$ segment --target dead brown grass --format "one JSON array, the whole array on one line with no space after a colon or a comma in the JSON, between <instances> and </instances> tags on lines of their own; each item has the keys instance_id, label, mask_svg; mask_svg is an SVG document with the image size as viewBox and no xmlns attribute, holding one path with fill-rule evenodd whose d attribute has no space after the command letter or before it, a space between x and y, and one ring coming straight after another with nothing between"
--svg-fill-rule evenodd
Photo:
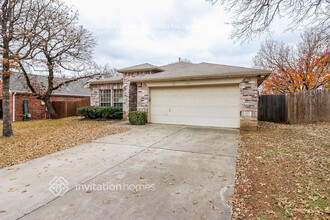
<instances>
[{"instance_id":1,"label":"dead brown grass","mask_svg":"<svg viewBox=\"0 0 330 220\"><path fill-rule=\"evenodd\" d=\"M82 120L78 117L72 117L56 120L40 120L25 122L17 122L13 123L13 129L15 136L10 138L0 138L0 168L24 162L36 158L55 152L76 146L77 145L90 142L95 139L109 135L123 132L129 129L126 128L116 127L111 127L110 125L119 121L90 121ZM2 123L0 129L2 135Z\"/></svg>"},{"instance_id":2,"label":"dead brown grass","mask_svg":"<svg viewBox=\"0 0 330 220\"><path fill-rule=\"evenodd\" d=\"M330 178L330 123L322 123L298 125L290 125L261 122L259 131L251 131L241 132L241 142L238 154L235 191L233 201L233 219L284 219L288 218L297 219L329 219Z\"/></svg>"}]
</instances>

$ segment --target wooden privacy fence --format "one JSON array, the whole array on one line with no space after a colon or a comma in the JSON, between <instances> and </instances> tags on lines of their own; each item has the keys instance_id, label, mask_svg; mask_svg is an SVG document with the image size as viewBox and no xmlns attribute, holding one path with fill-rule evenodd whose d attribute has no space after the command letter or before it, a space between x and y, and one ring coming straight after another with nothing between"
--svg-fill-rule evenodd
<instances>
[{"instance_id":1,"label":"wooden privacy fence","mask_svg":"<svg viewBox=\"0 0 330 220\"><path fill-rule=\"evenodd\" d=\"M308 91L296 93L290 93L279 95L263 95L259 96L258 116L258 120L262 121L266 121L288 123L292 124L299 123L308 123L320 121L330 121L330 89L324 89L322 90L318 90Z\"/></svg>"},{"instance_id":2,"label":"wooden privacy fence","mask_svg":"<svg viewBox=\"0 0 330 220\"><path fill-rule=\"evenodd\" d=\"M90 99L85 99L87 100L73 101L56 101L52 102L52 104L54 108L57 115L61 118L74 116L78 116L78 114L77 110L79 107L90 106Z\"/></svg>"}]
</instances>

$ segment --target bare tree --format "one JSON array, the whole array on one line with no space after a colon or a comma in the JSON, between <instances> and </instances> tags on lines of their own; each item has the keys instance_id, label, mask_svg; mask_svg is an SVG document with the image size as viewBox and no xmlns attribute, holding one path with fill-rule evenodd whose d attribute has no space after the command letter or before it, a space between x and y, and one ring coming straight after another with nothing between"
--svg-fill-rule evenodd
<instances>
[{"instance_id":1,"label":"bare tree","mask_svg":"<svg viewBox=\"0 0 330 220\"><path fill-rule=\"evenodd\" d=\"M44 101L52 119L57 119L58 117L51 103L50 98L54 91L72 82L92 77L96 74L91 72L91 68L95 65L92 60L93 49L96 44L95 40L90 32L78 24L78 13L67 6L62 2L58 0L52 0L47 9L38 23L38 32L33 34L33 45L36 47L30 55L31 59L27 61L25 60L19 60L19 65L24 75L28 86L33 94L38 98ZM30 74L36 72L47 73L48 83L31 80L32 75Z\"/></svg>"},{"instance_id":2,"label":"bare tree","mask_svg":"<svg viewBox=\"0 0 330 220\"><path fill-rule=\"evenodd\" d=\"M233 14L230 22L234 27L231 37L241 41L248 40L255 36L268 31L271 23L277 18L287 18L291 21L286 30L293 30L303 25L314 28L329 29L330 27L330 4L329 0L285 0L287 1L279 0L251 0L247 1L229 0L206 0L214 4L218 3L223 5L225 9Z\"/></svg>"},{"instance_id":3,"label":"bare tree","mask_svg":"<svg viewBox=\"0 0 330 220\"><path fill-rule=\"evenodd\" d=\"M3 137L9 137L13 135L10 116L9 95L10 94L9 89L10 77L12 73L12 69L18 69L17 60L21 59L23 60L28 58L30 54L34 49L32 42L33 38L30 33L37 32L36 28L36 24L39 20L40 16L44 11L44 7L38 8L36 3L35 5L32 0L1 0L0 3L1 9L0 18L1 32L0 43L2 59L1 72L3 85L3 89L2 93L3 97ZM32 17L35 22L30 22Z\"/></svg>"},{"instance_id":4,"label":"bare tree","mask_svg":"<svg viewBox=\"0 0 330 220\"><path fill-rule=\"evenodd\" d=\"M107 78L119 75L119 73L107 63L104 65L98 65L96 64L94 69L94 73L97 74L96 78Z\"/></svg>"},{"instance_id":5,"label":"bare tree","mask_svg":"<svg viewBox=\"0 0 330 220\"><path fill-rule=\"evenodd\" d=\"M264 81L261 87L261 92L265 94L273 94L304 91L308 90L312 90L320 88L330 87L330 55L329 51L330 47L328 36L330 34L326 31L312 29L304 32L301 36L301 42L296 45L288 45L281 42L277 42L273 40L267 40L261 47L258 53L254 59L254 68L268 69L272 71L272 73L268 79Z\"/></svg>"}]
</instances>

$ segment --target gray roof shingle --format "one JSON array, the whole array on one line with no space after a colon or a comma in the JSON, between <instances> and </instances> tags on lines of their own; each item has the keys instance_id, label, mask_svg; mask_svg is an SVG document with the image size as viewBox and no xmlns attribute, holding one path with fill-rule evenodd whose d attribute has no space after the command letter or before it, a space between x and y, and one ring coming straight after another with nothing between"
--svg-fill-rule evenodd
<instances>
[{"instance_id":1,"label":"gray roof shingle","mask_svg":"<svg viewBox=\"0 0 330 220\"><path fill-rule=\"evenodd\" d=\"M117 72L124 73L140 71L161 71L161 69L159 69L159 67L152 65L148 63L144 63L146 64L142 64L129 67L121 69L116 70Z\"/></svg>"},{"instance_id":2,"label":"gray roof shingle","mask_svg":"<svg viewBox=\"0 0 330 220\"><path fill-rule=\"evenodd\" d=\"M113 83L119 83L123 81L123 75L117 75L119 76L115 76L101 79L94 79L89 81L89 84L98 84Z\"/></svg>"},{"instance_id":3,"label":"gray roof shingle","mask_svg":"<svg viewBox=\"0 0 330 220\"><path fill-rule=\"evenodd\" d=\"M191 63L179 62L157 67L150 64L143 64L130 67L122 69L116 71L124 73L135 71L142 71L147 69L151 70L157 70L157 73L148 74L131 79L132 82L154 81L173 80L181 80L198 79L215 78L238 77L256 76L261 75L267 76L271 73L270 71L244 67L234 66L220 64L204 63L206 62L198 63ZM122 76L117 76L109 78L91 81L91 84L111 83L115 83L122 82Z\"/></svg>"},{"instance_id":4,"label":"gray roof shingle","mask_svg":"<svg viewBox=\"0 0 330 220\"><path fill-rule=\"evenodd\" d=\"M169 80L183 79L208 78L237 77L243 76L262 75L269 75L270 71L263 70L243 67L233 66L218 64L214 64L202 62L197 64L191 63L176 63L165 65L160 67L163 71L158 73L150 74L134 78L133 81L139 82L146 81Z\"/></svg>"},{"instance_id":5,"label":"gray roof shingle","mask_svg":"<svg viewBox=\"0 0 330 220\"><path fill-rule=\"evenodd\" d=\"M69 83L69 84L64 86L57 90L53 91L53 95L62 95L81 96L86 96L84 97L90 96L90 92L89 88L86 88L85 85L87 83L87 79L83 79L78 81L77 81ZM11 76L10 81L10 89L12 92L31 93L31 91L28 87L24 78L23 74L15 73L14 72ZM48 86L48 80L47 76L37 75L32 74L31 73L30 78L32 82L37 82L45 86ZM56 81L63 82L64 79L56 78Z\"/></svg>"}]
</instances>

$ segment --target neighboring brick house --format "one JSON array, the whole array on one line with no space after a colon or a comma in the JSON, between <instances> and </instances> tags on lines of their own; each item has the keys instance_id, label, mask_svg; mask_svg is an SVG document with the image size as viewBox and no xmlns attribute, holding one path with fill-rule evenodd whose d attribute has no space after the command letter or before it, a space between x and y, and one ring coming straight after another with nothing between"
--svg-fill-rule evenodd
<instances>
[{"instance_id":1,"label":"neighboring brick house","mask_svg":"<svg viewBox=\"0 0 330 220\"><path fill-rule=\"evenodd\" d=\"M163 66L155 66L148 63L117 70L122 75L99 80L94 80L90 82L91 95L91 105L96 106L123 106L124 117L126 117L130 111L144 111L148 113L148 120L152 123L178 124L235 128L250 127L256 127L257 123L258 105L258 87L262 82L271 72L267 71L249 68L207 63L199 63L197 64L180 62Z\"/></svg>"},{"instance_id":2,"label":"neighboring brick house","mask_svg":"<svg viewBox=\"0 0 330 220\"><path fill-rule=\"evenodd\" d=\"M42 119L49 118L49 114L47 113L47 109L43 101L39 99L35 96L33 96L26 84L25 80L22 76L17 73L13 73L11 77L10 84L10 105L11 117L12 121L23 121L23 101L26 100L28 104L28 111L31 116L30 120ZM51 97L51 102L72 102L85 100L90 98L90 91L85 85L87 81L76 81L64 86L60 89L54 91ZM38 82L42 82L47 86L47 77L39 75L33 75L33 80L38 80ZM0 120L2 117L2 82L0 77Z\"/></svg>"}]
</instances>

